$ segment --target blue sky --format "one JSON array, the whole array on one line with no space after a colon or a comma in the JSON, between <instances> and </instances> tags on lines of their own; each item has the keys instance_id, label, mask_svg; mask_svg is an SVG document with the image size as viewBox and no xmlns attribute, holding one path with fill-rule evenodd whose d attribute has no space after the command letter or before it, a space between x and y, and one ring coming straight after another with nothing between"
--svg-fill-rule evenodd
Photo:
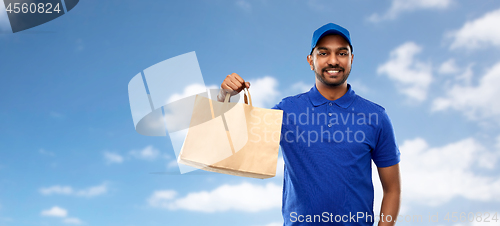
<instances>
[{"instance_id":1,"label":"blue sky","mask_svg":"<svg viewBox=\"0 0 500 226\"><path fill-rule=\"evenodd\" d=\"M353 69L348 81L358 94L385 107L392 120L402 155L401 165L403 184L402 214L428 216L439 212L440 221L422 225L499 225L495 223L445 222L444 215L449 212L500 213L500 100L500 28L500 5L499 1L415 0L353 1L299 0L281 1L259 0L125 1L82 1L70 12L46 24L12 34L4 12L0 12L0 113L2 129L0 133L0 225L218 225L273 226L282 224L280 205L282 176L264 180L250 179L199 171L180 176L173 160L175 155L168 138L141 136L134 129L127 92L128 81L139 72L161 61L192 51L196 53L206 86L218 86L227 74L235 72L253 84L251 90L256 106L271 107L282 98L308 90L315 82L306 60L313 31L325 23L336 22L351 31L354 53ZM376 183L376 201L380 202L380 186Z\"/></svg>"}]
</instances>

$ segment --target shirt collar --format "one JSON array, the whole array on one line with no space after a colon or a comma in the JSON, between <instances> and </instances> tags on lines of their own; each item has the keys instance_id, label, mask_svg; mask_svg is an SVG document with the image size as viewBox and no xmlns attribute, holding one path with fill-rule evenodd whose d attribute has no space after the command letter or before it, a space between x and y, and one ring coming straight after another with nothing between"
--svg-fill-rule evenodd
<instances>
[{"instance_id":1,"label":"shirt collar","mask_svg":"<svg viewBox=\"0 0 500 226\"><path fill-rule=\"evenodd\" d=\"M318 106L324 104L328 102L330 103L334 103L340 107L344 108L348 108L352 103L354 100L356 96L355 92L352 89L350 84L348 84L348 91L341 97L334 101L331 101L325 98L317 89L316 85L313 86L308 93L309 97L311 101L314 106Z\"/></svg>"}]
</instances>

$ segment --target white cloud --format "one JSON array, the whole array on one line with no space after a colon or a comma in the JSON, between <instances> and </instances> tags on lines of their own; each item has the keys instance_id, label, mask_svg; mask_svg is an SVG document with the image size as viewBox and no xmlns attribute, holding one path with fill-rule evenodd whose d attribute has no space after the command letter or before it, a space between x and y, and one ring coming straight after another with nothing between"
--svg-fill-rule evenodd
<instances>
[{"instance_id":1,"label":"white cloud","mask_svg":"<svg viewBox=\"0 0 500 226\"><path fill-rule=\"evenodd\" d=\"M43 210L41 213L42 216L55 217L63 218L62 222L66 224L69 224L80 225L84 223L79 219L75 217L67 217L68 215L68 211L65 209L57 206L53 206L52 208L47 210Z\"/></svg>"},{"instance_id":2,"label":"white cloud","mask_svg":"<svg viewBox=\"0 0 500 226\"><path fill-rule=\"evenodd\" d=\"M94 186L84 189L76 190L74 189L70 186L63 186L57 185L45 188L43 188L39 189L39 192L43 195L51 195L55 194L62 195L73 195L83 197L92 197L104 194L106 193L108 188L106 184L102 184L100 185Z\"/></svg>"},{"instance_id":3,"label":"white cloud","mask_svg":"<svg viewBox=\"0 0 500 226\"><path fill-rule=\"evenodd\" d=\"M447 90L445 96L437 98L433 101L432 111L440 111L448 109L454 109L462 112L470 119L474 120L493 119L500 123L499 117L500 115L500 103L497 98L500 97L500 89L498 89L498 84L500 84L500 62L498 62L481 78L476 86L468 84L454 84L451 88Z\"/></svg>"},{"instance_id":4,"label":"white cloud","mask_svg":"<svg viewBox=\"0 0 500 226\"><path fill-rule=\"evenodd\" d=\"M295 83L291 86L291 90L301 93L307 92L311 89L314 84L313 83L309 84L307 84L301 81Z\"/></svg>"},{"instance_id":5,"label":"white cloud","mask_svg":"<svg viewBox=\"0 0 500 226\"><path fill-rule=\"evenodd\" d=\"M57 185L55 186L54 186L46 188L42 188L39 190L41 194L45 195L60 194L69 195L73 193L74 192L71 186L61 186Z\"/></svg>"},{"instance_id":6,"label":"white cloud","mask_svg":"<svg viewBox=\"0 0 500 226\"><path fill-rule=\"evenodd\" d=\"M489 177L475 174L473 170L478 167L490 170L494 168L499 156L498 154L487 150L473 138L468 138L440 147L429 147L428 143L422 138L416 138L412 140L406 140L400 148L402 153L401 167L403 186L403 199L426 205L434 206L443 204L456 197L462 197L470 200L490 202L500 201L500 178Z\"/></svg>"},{"instance_id":7,"label":"white cloud","mask_svg":"<svg viewBox=\"0 0 500 226\"><path fill-rule=\"evenodd\" d=\"M392 0L391 6L385 14L381 15L376 14L372 14L368 19L372 22L379 22L383 20L391 20L395 19L404 12L414 11L418 10L437 9L446 9L451 5L453 0Z\"/></svg>"},{"instance_id":8,"label":"white cloud","mask_svg":"<svg viewBox=\"0 0 500 226\"><path fill-rule=\"evenodd\" d=\"M107 192L107 188L108 189L106 184L103 184L101 185L90 187L86 189L79 190L75 192L75 195L85 197L92 197L104 194Z\"/></svg>"},{"instance_id":9,"label":"white cloud","mask_svg":"<svg viewBox=\"0 0 500 226\"><path fill-rule=\"evenodd\" d=\"M459 68L458 67L456 64L455 59L450 59L442 63L438 70L439 73L442 74L453 74L459 72Z\"/></svg>"},{"instance_id":10,"label":"white cloud","mask_svg":"<svg viewBox=\"0 0 500 226\"><path fill-rule=\"evenodd\" d=\"M472 68L474 65L474 63L470 63L467 67L459 67L453 58L446 61L441 64L438 70L438 73L448 76L449 75L451 75L447 81L441 86L445 88L450 84L457 84L459 83L465 85L470 85L474 74Z\"/></svg>"},{"instance_id":11,"label":"white cloud","mask_svg":"<svg viewBox=\"0 0 500 226\"><path fill-rule=\"evenodd\" d=\"M110 152L104 152L104 157L107 163L109 164L118 163L122 163L124 160L124 158L120 155L116 153Z\"/></svg>"},{"instance_id":12,"label":"white cloud","mask_svg":"<svg viewBox=\"0 0 500 226\"><path fill-rule=\"evenodd\" d=\"M284 166L285 166L283 157L281 156L278 157L277 165L277 169L276 176L279 177L283 177L284 173Z\"/></svg>"},{"instance_id":13,"label":"white cloud","mask_svg":"<svg viewBox=\"0 0 500 226\"><path fill-rule=\"evenodd\" d=\"M162 205L162 201L163 202L167 200L171 200L173 199L177 196L177 192L173 190L162 190L158 191L155 191L152 196L148 199L148 203L152 206L158 207Z\"/></svg>"},{"instance_id":14,"label":"white cloud","mask_svg":"<svg viewBox=\"0 0 500 226\"><path fill-rule=\"evenodd\" d=\"M274 77L267 76L254 80L250 80L250 86L249 90L252 100L253 106L265 108L269 108L275 105L277 97L280 93L277 88L278 86L278 81Z\"/></svg>"},{"instance_id":15,"label":"white cloud","mask_svg":"<svg viewBox=\"0 0 500 226\"><path fill-rule=\"evenodd\" d=\"M381 201L382 201L383 193L381 185L381 180L380 182L378 171L375 164L372 161L372 179L374 190L374 213L380 213Z\"/></svg>"},{"instance_id":16,"label":"white cloud","mask_svg":"<svg viewBox=\"0 0 500 226\"><path fill-rule=\"evenodd\" d=\"M301 81L299 81L290 85L286 87L281 92L277 93L283 97L292 96L294 96L301 93L308 92L314 85L314 80L313 80L308 83ZM279 100L276 100L275 103L272 103L272 106L270 105L267 106L271 107L275 104L279 102Z\"/></svg>"},{"instance_id":17,"label":"white cloud","mask_svg":"<svg viewBox=\"0 0 500 226\"><path fill-rule=\"evenodd\" d=\"M218 87L214 85L207 86L200 84L193 84L186 86L181 94L177 93L172 94L168 99L166 103L171 103L175 101L201 93L206 92L208 88L209 89L218 89Z\"/></svg>"},{"instance_id":18,"label":"white cloud","mask_svg":"<svg viewBox=\"0 0 500 226\"><path fill-rule=\"evenodd\" d=\"M464 68L459 71L463 73L458 75L454 76L454 81L455 79L456 84L469 85L470 85L474 74L472 68L474 65L473 63Z\"/></svg>"},{"instance_id":19,"label":"white cloud","mask_svg":"<svg viewBox=\"0 0 500 226\"><path fill-rule=\"evenodd\" d=\"M160 155L160 151L153 147L154 146L149 145L141 150L134 150L130 151L130 155L131 155L136 158L140 159L149 160L153 160L157 159Z\"/></svg>"},{"instance_id":20,"label":"white cloud","mask_svg":"<svg viewBox=\"0 0 500 226\"><path fill-rule=\"evenodd\" d=\"M46 210L43 210L41 213L42 216L59 217L66 217L67 215L67 210L64 209L60 207L56 206L55 206L50 209Z\"/></svg>"},{"instance_id":21,"label":"white cloud","mask_svg":"<svg viewBox=\"0 0 500 226\"><path fill-rule=\"evenodd\" d=\"M63 223L67 224L80 225L84 223L79 219L74 217L69 217L64 219L63 218Z\"/></svg>"},{"instance_id":22,"label":"white cloud","mask_svg":"<svg viewBox=\"0 0 500 226\"><path fill-rule=\"evenodd\" d=\"M165 208L171 210L183 209L185 210L203 212L222 212L231 210L247 212L256 212L281 207L281 195L282 190L281 186L271 183L269 183L263 186L251 184L246 182L238 185L223 185L211 191L207 191L193 192L188 194L184 197L178 197L177 191L169 190L155 191L148 200L149 205L153 207Z\"/></svg>"},{"instance_id":23,"label":"white cloud","mask_svg":"<svg viewBox=\"0 0 500 226\"><path fill-rule=\"evenodd\" d=\"M453 39L450 49L456 49L460 48L469 49L475 49L487 47L492 46L500 47L500 26L497 25L500 20L500 9L487 13L480 18L475 20L466 22L459 30L448 33L447 36Z\"/></svg>"},{"instance_id":24,"label":"white cloud","mask_svg":"<svg viewBox=\"0 0 500 226\"><path fill-rule=\"evenodd\" d=\"M361 93L365 94L370 92L370 88L363 82L359 79L354 79L356 80L351 80L348 82L352 87L353 90L357 93Z\"/></svg>"},{"instance_id":25,"label":"white cloud","mask_svg":"<svg viewBox=\"0 0 500 226\"><path fill-rule=\"evenodd\" d=\"M418 101L424 101L427 97L428 88L433 79L431 63L424 63L414 58L415 55L421 52L422 48L413 42L406 42L392 51L391 51L389 59L385 64L378 66L377 73L380 74L384 74L396 83L396 86L399 91L411 99Z\"/></svg>"}]
</instances>

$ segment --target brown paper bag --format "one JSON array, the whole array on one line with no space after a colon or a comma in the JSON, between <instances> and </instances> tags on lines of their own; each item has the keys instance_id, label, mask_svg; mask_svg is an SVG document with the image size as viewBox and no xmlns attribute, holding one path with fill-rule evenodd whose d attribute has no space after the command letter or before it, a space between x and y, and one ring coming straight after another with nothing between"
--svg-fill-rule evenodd
<instances>
[{"instance_id":1,"label":"brown paper bag","mask_svg":"<svg viewBox=\"0 0 500 226\"><path fill-rule=\"evenodd\" d=\"M198 95L196 97L189 129L180 153L178 162L187 165L208 171L240 176L265 179L275 176L276 171L283 112L279 110L258 108L252 106L250 93L248 93L249 104L229 103L229 93L223 103ZM245 93L245 103L247 102Z\"/></svg>"}]
</instances>

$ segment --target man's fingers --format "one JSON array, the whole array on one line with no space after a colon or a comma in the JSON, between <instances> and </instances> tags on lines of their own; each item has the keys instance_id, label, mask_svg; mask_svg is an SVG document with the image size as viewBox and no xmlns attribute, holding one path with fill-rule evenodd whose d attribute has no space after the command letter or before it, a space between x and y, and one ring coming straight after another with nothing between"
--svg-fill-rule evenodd
<instances>
[{"instance_id":1,"label":"man's fingers","mask_svg":"<svg viewBox=\"0 0 500 226\"><path fill-rule=\"evenodd\" d=\"M245 84L246 88L250 88L250 82L245 82Z\"/></svg>"},{"instance_id":2,"label":"man's fingers","mask_svg":"<svg viewBox=\"0 0 500 226\"><path fill-rule=\"evenodd\" d=\"M232 90L231 87L229 87L225 81L221 84L221 88L225 90Z\"/></svg>"},{"instance_id":3,"label":"man's fingers","mask_svg":"<svg viewBox=\"0 0 500 226\"><path fill-rule=\"evenodd\" d=\"M237 75L239 74L233 73L230 75L241 83L239 84L243 84L245 82L241 76Z\"/></svg>"},{"instance_id":4,"label":"man's fingers","mask_svg":"<svg viewBox=\"0 0 500 226\"><path fill-rule=\"evenodd\" d=\"M232 82L234 81L228 80L227 79L226 84L229 88L229 89L234 90L238 90L239 88L240 87Z\"/></svg>"},{"instance_id":5,"label":"man's fingers","mask_svg":"<svg viewBox=\"0 0 500 226\"><path fill-rule=\"evenodd\" d=\"M230 80L232 83L238 87L237 91L241 91L245 86L244 80L242 83L239 79L233 78L234 79Z\"/></svg>"},{"instance_id":6,"label":"man's fingers","mask_svg":"<svg viewBox=\"0 0 500 226\"><path fill-rule=\"evenodd\" d=\"M244 79L236 73L232 73L232 74L228 76L231 79L232 83L239 87L237 90L239 92L244 88L246 87L247 88L249 87L249 83L244 81Z\"/></svg>"}]
</instances>

